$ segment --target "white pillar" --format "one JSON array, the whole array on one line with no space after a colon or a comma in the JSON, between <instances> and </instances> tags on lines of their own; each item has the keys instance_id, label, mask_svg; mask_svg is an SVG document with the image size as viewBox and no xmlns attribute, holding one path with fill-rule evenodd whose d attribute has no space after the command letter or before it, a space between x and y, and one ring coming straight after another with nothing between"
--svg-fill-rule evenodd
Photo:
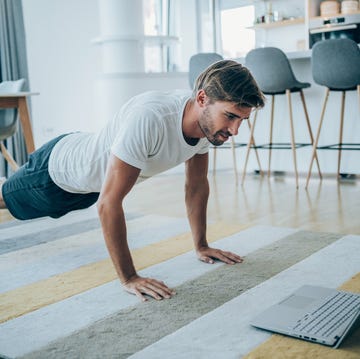
<instances>
[{"instance_id":1,"label":"white pillar","mask_svg":"<svg viewBox=\"0 0 360 359\"><path fill-rule=\"evenodd\" d=\"M99 26L100 32L98 37L93 40L94 45L98 47L99 55L101 59L101 69L94 89L96 100L98 104L98 116L99 120L98 125L99 129L114 116L114 115L127 100L134 95L135 91L132 78L144 72L144 44L143 7L142 0L98 0L99 12Z\"/></svg>"},{"instance_id":2,"label":"white pillar","mask_svg":"<svg viewBox=\"0 0 360 359\"><path fill-rule=\"evenodd\" d=\"M102 61L102 68L95 86L95 97L98 104L98 128L102 128L105 123L110 120L125 102L135 95L150 90L168 90L178 88L188 88L187 75L175 73L145 73L145 45L152 41L159 42L174 41L173 37L151 36L145 36L143 20L143 0L98 0L99 8L99 19L100 35L92 41L98 48Z\"/></svg>"},{"instance_id":3,"label":"white pillar","mask_svg":"<svg viewBox=\"0 0 360 359\"><path fill-rule=\"evenodd\" d=\"M102 58L102 69L103 73L119 73L144 72L144 40L143 9L142 0L99 0L100 30L100 37L94 41L101 46Z\"/></svg>"}]
</instances>

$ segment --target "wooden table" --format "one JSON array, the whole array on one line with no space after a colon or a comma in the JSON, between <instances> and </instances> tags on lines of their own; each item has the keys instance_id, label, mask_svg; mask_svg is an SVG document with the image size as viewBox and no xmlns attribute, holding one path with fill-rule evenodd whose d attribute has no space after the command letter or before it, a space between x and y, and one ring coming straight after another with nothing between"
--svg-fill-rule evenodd
<instances>
[{"instance_id":1,"label":"wooden table","mask_svg":"<svg viewBox=\"0 0 360 359\"><path fill-rule=\"evenodd\" d=\"M21 123L25 140L26 146L28 153L34 152L35 148L32 129L29 111L27 101L27 97L34 95L38 95L40 93L30 92L18 92L16 93L4 93L0 94L0 108L4 109L7 108L17 108L19 112L19 116Z\"/></svg>"}]
</instances>

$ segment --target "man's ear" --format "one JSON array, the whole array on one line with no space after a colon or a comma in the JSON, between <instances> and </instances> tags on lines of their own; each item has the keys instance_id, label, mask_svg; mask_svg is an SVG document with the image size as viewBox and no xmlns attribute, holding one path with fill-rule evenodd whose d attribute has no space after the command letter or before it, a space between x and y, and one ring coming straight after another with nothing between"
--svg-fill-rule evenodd
<instances>
[{"instance_id":1,"label":"man's ear","mask_svg":"<svg viewBox=\"0 0 360 359\"><path fill-rule=\"evenodd\" d=\"M196 99L197 102L200 107L205 107L209 99L208 98L204 90L202 89L197 92Z\"/></svg>"}]
</instances>

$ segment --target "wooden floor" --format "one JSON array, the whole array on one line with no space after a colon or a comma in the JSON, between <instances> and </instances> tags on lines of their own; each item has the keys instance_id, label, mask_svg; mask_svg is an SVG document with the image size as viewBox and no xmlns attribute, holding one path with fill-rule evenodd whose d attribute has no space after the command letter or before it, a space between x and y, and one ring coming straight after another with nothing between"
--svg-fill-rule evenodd
<instances>
[{"instance_id":1,"label":"wooden floor","mask_svg":"<svg viewBox=\"0 0 360 359\"><path fill-rule=\"evenodd\" d=\"M286 176L275 178L261 177L248 175L242 187L240 183L236 184L234 173L230 171L218 171L214 177L210 172L209 176L211 191L208 210L208 220L220 220L241 223L245 225L262 225L282 226L317 231L336 232L350 234L360 234L360 187L358 181L339 183L334 176L321 181L316 178L311 180L308 190L305 190L305 177L299 180L300 185L297 191L295 187L295 179L291 176ZM135 191L130 194L126 202L126 209L166 215L184 216L185 212L183 191L184 183L183 175L166 175L151 179L137 187Z\"/></svg>"},{"instance_id":2,"label":"wooden floor","mask_svg":"<svg viewBox=\"0 0 360 359\"><path fill-rule=\"evenodd\" d=\"M333 177L325 179L321 181L316 178L311 180L308 190L305 190L305 178L300 178L300 187L296 191L294 178L290 176L263 178L253 175L248 175L243 186L236 184L234 173L230 171L217 171L216 176L209 174L211 192L208 209L208 220L219 220L240 223L248 226L260 224L304 229L315 231L335 232L349 234L360 234L360 191L359 180L340 183ZM127 211L184 217L185 213L184 198L184 176L180 174L165 174L148 180L136 186L126 199L125 206ZM0 210L0 223L13 219L6 210Z\"/></svg>"}]
</instances>

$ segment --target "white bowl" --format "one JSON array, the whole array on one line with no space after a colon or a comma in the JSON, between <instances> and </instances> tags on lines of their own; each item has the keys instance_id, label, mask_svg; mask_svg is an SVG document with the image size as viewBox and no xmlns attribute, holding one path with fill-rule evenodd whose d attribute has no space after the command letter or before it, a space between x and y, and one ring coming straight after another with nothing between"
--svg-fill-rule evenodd
<instances>
[{"instance_id":1,"label":"white bowl","mask_svg":"<svg viewBox=\"0 0 360 359\"><path fill-rule=\"evenodd\" d=\"M341 6L341 13L346 14L356 12L358 11L358 8L359 2L355 0L343 0Z\"/></svg>"},{"instance_id":2,"label":"white bowl","mask_svg":"<svg viewBox=\"0 0 360 359\"><path fill-rule=\"evenodd\" d=\"M334 15L339 14L340 10L340 5L338 1L322 1L320 5L320 15L323 16L330 16Z\"/></svg>"}]
</instances>

